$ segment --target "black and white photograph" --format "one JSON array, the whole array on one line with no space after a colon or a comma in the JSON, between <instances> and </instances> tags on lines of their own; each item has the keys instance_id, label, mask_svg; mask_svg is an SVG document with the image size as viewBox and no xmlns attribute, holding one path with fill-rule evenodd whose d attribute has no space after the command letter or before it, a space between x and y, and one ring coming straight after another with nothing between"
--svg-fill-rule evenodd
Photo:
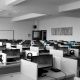
<instances>
[{"instance_id":1,"label":"black and white photograph","mask_svg":"<svg viewBox=\"0 0 80 80\"><path fill-rule=\"evenodd\" d=\"M80 0L0 0L0 80L80 80L80 34Z\"/></svg>"}]
</instances>

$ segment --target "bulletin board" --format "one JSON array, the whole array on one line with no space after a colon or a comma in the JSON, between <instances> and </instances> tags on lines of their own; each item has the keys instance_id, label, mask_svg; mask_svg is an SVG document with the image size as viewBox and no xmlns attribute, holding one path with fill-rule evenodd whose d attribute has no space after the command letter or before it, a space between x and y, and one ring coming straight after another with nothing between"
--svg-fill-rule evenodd
<instances>
[{"instance_id":1,"label":"bulletin board","mask_svg":"<svg viewBox=\"0 0 80 80\"><path fill-rule=\"evenodd\" d=\"M72 35L73 31L73 27L64 27L60 28L51 28L51 35Z\"/></svg>"}]
</instances>

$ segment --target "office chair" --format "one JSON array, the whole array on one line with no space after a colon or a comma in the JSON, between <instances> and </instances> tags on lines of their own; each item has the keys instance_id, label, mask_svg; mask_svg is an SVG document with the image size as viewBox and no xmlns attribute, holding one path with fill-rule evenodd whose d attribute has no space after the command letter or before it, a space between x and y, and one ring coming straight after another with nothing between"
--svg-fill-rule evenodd
<instances>
[{"instance_id":1,"label":"office chair","mask_svg":"<svg viewBox=\"0 0 80 80\"><path fill-rule=\"evenodd\" d=\"M6 48L11 49L11 43L6 43Z\"/></svg>"}]
</instances>

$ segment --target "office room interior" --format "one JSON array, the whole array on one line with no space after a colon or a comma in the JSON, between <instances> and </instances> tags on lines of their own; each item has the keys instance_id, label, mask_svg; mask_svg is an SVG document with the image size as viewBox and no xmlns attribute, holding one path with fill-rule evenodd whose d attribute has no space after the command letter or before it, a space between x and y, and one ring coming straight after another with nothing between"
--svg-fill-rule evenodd
<instances>
[{"instance_id":1,"label":"office room interior","mask_svg":"<svg viewBox=\"0 0 80 80\"><path fill-rule=\"evenodd\" d=\"M11 79L9 80L14 80L18 79L23 80L29 79L28 80L73 80L80 80L80 36L79 38L80 30L80 0L0 0L0 80Z\"/></svg>"}]
</instances>

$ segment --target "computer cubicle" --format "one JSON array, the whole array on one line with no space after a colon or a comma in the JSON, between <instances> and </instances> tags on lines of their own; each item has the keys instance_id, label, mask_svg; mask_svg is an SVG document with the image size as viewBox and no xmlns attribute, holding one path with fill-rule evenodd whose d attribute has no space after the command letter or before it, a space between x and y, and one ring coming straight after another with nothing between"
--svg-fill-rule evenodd
<instances>
[{"instance_id":1,"label":"computer cubicle","mask_svg":"<svg viewBox=\"0 0 80 80\"><path fill-rule=\"evenodd\" d=\"M37 63L38 67L38 77L42 76L43 74L43 73L47 72L47 70L51 69L53 66L53 59L52 55L47 54L49 55L44 55L32 56L31 61Z\"/></svg>"}]
</instances>

